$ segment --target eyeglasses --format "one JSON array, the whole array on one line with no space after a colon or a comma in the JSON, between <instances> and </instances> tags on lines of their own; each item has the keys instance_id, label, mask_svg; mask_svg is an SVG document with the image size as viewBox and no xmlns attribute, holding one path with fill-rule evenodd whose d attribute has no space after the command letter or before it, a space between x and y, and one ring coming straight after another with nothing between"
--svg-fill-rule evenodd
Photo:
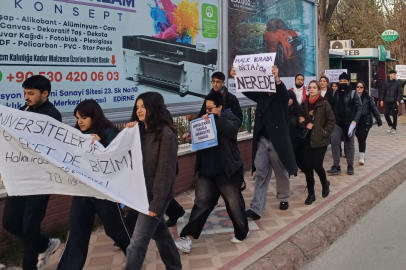
<instances>
[{"instance_id":1,"label":"eyeglasses","mask_svg":"<svg viewBox=\"0 0 406 270\"><path fill-rule=\"evenodd\" d=\"M209 108L211 107L206 107L206 110L209 112L213 112L211 111L217 107L213 107Z\"/></svg>"},{"instance_id":2,"label":"eyeglasses","mask_svg":"<svg viewBox=\"0 0 406 270\"><path fill-rule=\"evenodd\" d=\"M361 86L356 86L356 88L364 89L363 88L365 87Z\"/></svg>"},{"instance_id":3,"label":"eyeglasses","mask_svg":"<svg viewBox=\"0 0 406 270\"><path fill-rule=\"evenodd\" d=\"M216 80L212 80L211 83L214 84L222 84L223 82L224 81Z\"/></svg>"}]
</instances>

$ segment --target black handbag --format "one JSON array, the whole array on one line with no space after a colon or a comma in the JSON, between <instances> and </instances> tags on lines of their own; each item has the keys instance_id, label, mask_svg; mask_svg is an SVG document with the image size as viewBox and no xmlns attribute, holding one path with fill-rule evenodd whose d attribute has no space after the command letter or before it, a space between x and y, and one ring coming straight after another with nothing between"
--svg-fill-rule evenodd
<instances>
[{"instance_id":1,"label":"black handbag","mask_svg":"<svg viewBox=\"0 0 406 270\"><path fill-rule=\"evenodd\" d=\"M304 129L297 134L297 137L305 141L307 141L309 136L310 136L311 130L306 128ZM309 123L313 123L315 115L316 110L314 108L314 111L311 122Z\"/></svg>"},{"instance_id":2,"label":"black handbag","mask_svg":"<svg viewBox=\"0 0 406 270\"><path fill-rule=\"evenodd\" d=\"M311 130L310 130L306 128L304 129L297 134L297 137L303 140L307 141Z\"/></svg>"}]
</instances>

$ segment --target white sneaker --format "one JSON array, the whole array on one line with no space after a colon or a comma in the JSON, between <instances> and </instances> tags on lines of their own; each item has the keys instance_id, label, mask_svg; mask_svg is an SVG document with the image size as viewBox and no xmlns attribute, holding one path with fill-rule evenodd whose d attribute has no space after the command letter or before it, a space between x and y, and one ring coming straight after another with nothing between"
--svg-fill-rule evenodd
<instances>
[{"instance_id":1,"label":"white sneaker","mask_svg":"<svg viewBox=\"0 0 406 270\"><path fill-rule=\"evenodd\" d=\"M38 270L42 270L45 269L48 264L50 260L51 255L55 253L58 249L61 243L61 240L56 238L50 238L49 241L48 249L43 253L39 254L38 259L37 268Z\"/></svg>"},{"instance_id":2,"label":"white sneaker","mask_svg":"<svg viewBox=\"0 0 406 270\"><path fill-rule=\"evenodd\" d=\"M392 129L392 127L389 127L388 131L387 129L387 133L391 133Z\"/></svg>"},{"instance_id":3,"label":"white sneaker","mask_svg":"<svg viewBox=\"0 0 406 270\"><path fill-rule=\"evenodd\" d=\"M176 247L181 251L186 253L190 253L191 251L192 240L187 236L185 237L181 237L181 240L176 242L175 243Z\"/></svg>"},{"instance_id":4,"label":"white sneaker","mask_svg":"<svg viewBox=\"0 0 406 270\"><path fill-rule=\"evenodd\" d=\"M362 165L364 165L365 161L365 153L360 152L359 154L360 154L359 160L359 164Z\"/></svg>"},{"instance_id":5,"label":"white sneaker","mask_svg":"<svg viewBox=\"0 0 406 270\"><path fill-rule=\"evenodd\" d=\"M245 238L246 239L240 240L239 240L234 236L231 241L231 243L238 244L236 243L240 243L246 240L249 235L249 230Z\"/></svg>"},{"instance_id":6,"label":"white sneaker","mask_svg":"<svg viewBox=\"0 0 406 270\"><path fill-rule=\"evenodd\" d=\"M396 134L397 132L397 130L396 129L392 129L391 132L392 134Z\"/></svg>"}]
</instances>

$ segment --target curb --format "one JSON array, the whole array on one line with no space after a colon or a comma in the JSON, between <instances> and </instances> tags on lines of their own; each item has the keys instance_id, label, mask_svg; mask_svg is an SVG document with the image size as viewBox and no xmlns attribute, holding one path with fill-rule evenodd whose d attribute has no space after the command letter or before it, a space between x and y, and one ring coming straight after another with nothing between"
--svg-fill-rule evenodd
<instances>
[{"instance_id":1,"label":"curb","mask_svg":"<svg viewBox=\"0 0 406 270\"><path fill-rule=\"evenodd\" d=\"M289 270L298 269L314 259L316 256L326 249L336 240L341 236L364 215L386 197L395 189L406 180L404 173L406 170L406 158L376 177L368 183L350 195L324 214L289 238L256 262L244 269L249 270L259 269L268 270Z\"/></svg>"}]
</instances>

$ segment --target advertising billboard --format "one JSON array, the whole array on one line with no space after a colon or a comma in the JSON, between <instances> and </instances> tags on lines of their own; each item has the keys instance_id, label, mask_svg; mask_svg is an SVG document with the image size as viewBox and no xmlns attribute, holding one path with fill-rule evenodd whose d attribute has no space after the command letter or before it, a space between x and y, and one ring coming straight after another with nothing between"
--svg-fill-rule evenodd
<instances>
[{"instance_id":1,"label":"advertising billboard","mask_svg":"<svg viewBox=\"0 0 406 270\"><path fill-rule=\"evenodd\" d=\"M168 105L201 104L203 98L211 89L211 74L218 69L218 58L219 14L217 0L51 0L3 0L0 12L0 104L17 108L25 103L21 83L27 78L35 74L44 75L52 81L51 101L64 115L71 115L76 105L84 99L95 99L107 113L121 111L130 112L138 94L149 91L156 91L162 94Z\"/></svg>"},{"instance_id":2,"label":"advertising billboard","mask_svg":"<svg viewBox=\"0 0 406 270\"><path fill-rule=\"evenodd\" d=\"M278 66L280 74L287 87L293 87L295 74L304 74L307 82L316 78L317 65L316 60L316 20L315 7L313 1L297 0L228 0L228 66L231 67L236 55L242 55L266 53L276 53L275 64ZM229 86L233 86L233 80L229 79Z\"/></svg>"}]
</instances>

